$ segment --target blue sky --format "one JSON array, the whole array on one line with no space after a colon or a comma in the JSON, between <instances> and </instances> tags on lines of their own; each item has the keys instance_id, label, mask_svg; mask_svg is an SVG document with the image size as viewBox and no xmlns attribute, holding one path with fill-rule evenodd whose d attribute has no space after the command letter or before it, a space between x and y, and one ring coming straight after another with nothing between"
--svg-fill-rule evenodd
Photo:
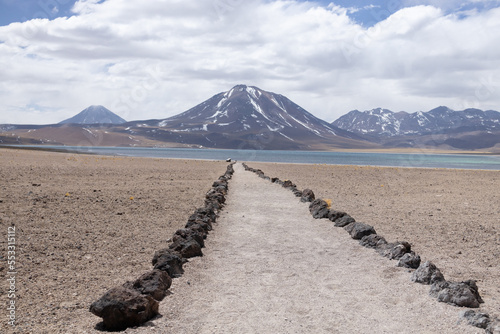
<instances>
[{"instance_id":1,"label":"blue sky","mask_svg":"<svg viewBox=\"0 0 500 334\"><path fill-rule=\"evenodd\" d=\"M285 95L320 118L331 121L353 109L363 110L382 107L397 111L426 111L443 104L459 110L471 107L500 110L500 0L440 0L362 1L224 0L160 0L156 1L130 0L0 0L0 123L54 123L71 116L92 104L101 104L128 120L163 118L180 113L217 93L243 83Z\"/></svg>"},{"instance_id":2,"label":"blue sky","mask_svg":"<svg viewBox=\"0 0 500 334\"><path fill-rule=\"evenodd\" d=\"M44 18L53 19L62 16L68 16L72 15L71 10L75 1L73 0L0 0L0 4L1 8L0 13L0 25L6 25L13 22L24 22L36 18Z\"/></svg>"},{"instance_id":3,"label":"blue sky","mask_svg":"<svg viewBox=\"0 0 500 334\"><path fill-rule=\"evenodd\" d=\"M340 0L334 1L324 0L320 0L315 2L326 7L332 3L341 7L355 9L355 11L348 13L351 18L362 25L371 26L385 19L389 16L402 8L421 4L434 5L441 8L450 13L457 12L466 11L474 9L481 10L492 8L499 5L498 1L457 1L451 0L447 1L433 0L424 1L410 0L397 1L391 0L387 1L361 0L354 1L350 0ZM42 18L53 19L57 17L66 17L74 15L72 8L77 0L0 0L0 26L9 24L13 22L23 22L35 18ZM242 0L222 0L219 2L230 4L236 3Z\"/></svg>"}]
</instances>

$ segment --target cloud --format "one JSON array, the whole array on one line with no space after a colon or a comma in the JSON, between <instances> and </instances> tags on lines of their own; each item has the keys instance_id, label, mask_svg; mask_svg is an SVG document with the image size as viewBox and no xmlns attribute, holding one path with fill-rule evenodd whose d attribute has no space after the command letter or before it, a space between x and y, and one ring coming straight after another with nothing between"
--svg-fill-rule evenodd
<instances>
[{"instance_id":1,"label":"cloud","mask_svg":"<svg viewBox=\"0 0 500 334\"><path fill-rule=\"evenodd\" d=\"M480 4L482 6L491 8L496 6L500 4L500 0L403 0L402 2L404 6L430 5L439 8L446 10L456 10L469 5L476 5Z\"/></svg>"},{"instance_id":2,"label":"cloud","mask_svg":"<svg viewBox=\"0 0 500 334\"><path fill-rule=\"evenodd\" d=\"M80 0L76 1L72 9L72 12L76 14L88 14L96 11L98 7L98 4L102 2L103 1L97 0Z\"/></svg>"},{"instance_id":3,"label":"cloud","mask_svg":"<svg viewBox=\"0 0 500 334\"><path fill-rule=\"evenodd\" d=\"M445 103L451 107L471 106L500 109L500 42L500 9L494 8L477 12L465 17L458 17L434 6L418 6L402 9L368 29L349 19L349 9L333 5L326 7L311 2L250 0L215 0L211 1L171 0L145 2L137 0L78 0L73 9L75 16L51 20L41 19L0 27L0 123L53 123L72 116L92 104L102 104L129 120L167 117L182 112L219 92L227 90L236 84L245 83L286 95L312 113L327 120L333 120L352 109L366 109L380 106L396 110L427 110Z\"/></svg>"}]
</instances>

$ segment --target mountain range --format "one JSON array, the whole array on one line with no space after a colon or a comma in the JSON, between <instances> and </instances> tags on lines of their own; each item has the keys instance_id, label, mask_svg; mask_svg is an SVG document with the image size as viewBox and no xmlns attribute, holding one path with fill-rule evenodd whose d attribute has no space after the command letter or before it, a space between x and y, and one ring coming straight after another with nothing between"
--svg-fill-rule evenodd
<instances>
[{"instance_id":1,"label":"mountain range","mask_svg":"<svg viewBox=\"0 0 500 334\"><path fill-rule=\"evenodd\" d=\"M169 118L128 122L102 106L91 106L73 117L54 125L0 125L0 143L15 144L41 144L95 146L142 146L247 149L322 150L349 149L404 148L476 149L500 151L500 113L492 110L467 109L462 111L455 111L446 107L440 107L427 112L395 112L380 108L364 111L353 110L331 123L317 118L284 96L247 85L238 85L225 92L220 93L184 112Z\"/></svg>"},{"instance_id":2,"label":"mountain range","mask_svg":"<svg viewBox=\"0 0 500 334\"><path fill-rule=\"evenodd\" d=\"M484 131L489 131L500 130L500 112L491 110L484 111L477 109L468 109L461 111L456 111L444 106L442 106L426 112L417 112L413 113L401 112L393 112L389 110L380 108L362 112L354 110L336 120L332 124L340 128L356 133L383 136L414 135L422 135L430 133L443 132Z\"/></svg>"},{"instance_id":3,"label":"mountain range","mask_svg":"<svg viewBox=\"0 0 500 334\"><path fill-rule=\"evenodd\" d=\"M380 108L364 111L353 110L331 123L342 129L362 135L385 146L409 147L422 146L447 146L460 149L480 149L492 147L500 142L500 112L492 110L483 111L478 109L466 109L459 112L443 106L424 112L417 112L411 113L403 112L395 112Z\"/></svg>"}]
</instances>

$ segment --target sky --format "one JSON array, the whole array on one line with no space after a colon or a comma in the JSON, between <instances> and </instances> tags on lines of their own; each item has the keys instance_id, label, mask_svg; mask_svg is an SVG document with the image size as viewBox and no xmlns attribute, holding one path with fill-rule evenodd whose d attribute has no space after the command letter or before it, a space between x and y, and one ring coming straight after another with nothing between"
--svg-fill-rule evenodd
<instances>
[{"instance_id":1,"label":"sky","mask_svg":"<svg viewBox=\"0 0 500 334\"><path fill-rule=\"evenodd\" d=\"M338 1L256 0L0 0L0 124L53 124L70 117L91 105L103 105L127 120L160 119L181 113L218 93L227 91L237 84L246 84L286 96L319 118L330 122L353 109L368 110L379 107L397 111L426 111L444 105L456 110L471 108L500 110L500 0L382 0Z\"/></svg>"}]
</instances>

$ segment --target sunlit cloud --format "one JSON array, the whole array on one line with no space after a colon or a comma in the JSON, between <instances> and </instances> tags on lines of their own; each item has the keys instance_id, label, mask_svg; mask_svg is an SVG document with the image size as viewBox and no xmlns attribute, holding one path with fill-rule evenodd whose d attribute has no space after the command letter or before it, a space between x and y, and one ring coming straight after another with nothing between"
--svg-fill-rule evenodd
<instances>
[{"instance_id":1,"label":"sunlit cloud","mask_svg":"<svg viewBox=\"0 0 500 334\"><path fill-rule=\"evenodd\" d=\"M73 7L74 16L51 19L37 19L0 27L0 123L53 123L72 116L90 105L101 104L128 120L163 118L182 112L217 93L242 83L283 94L317 116L330 121L353 109L369 109L377 107L409 111L428 110L439 105L447 105L452 108L475 107L500 110L500 10L494 7L457 16L435 2L398 10L373 26L365 27L354 21L348 14L357 9L322 5L312 2L251 0L223 0L217 1L171 0L146 2L137 0L79 0Z\"/></svg>"}]
</instances>

